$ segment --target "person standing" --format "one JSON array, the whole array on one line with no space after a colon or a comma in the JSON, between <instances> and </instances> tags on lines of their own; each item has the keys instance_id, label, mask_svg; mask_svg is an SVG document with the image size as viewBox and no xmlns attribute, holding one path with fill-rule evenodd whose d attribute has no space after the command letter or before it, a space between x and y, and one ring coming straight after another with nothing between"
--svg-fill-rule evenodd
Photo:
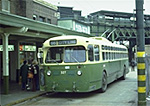
<instances>
[{"instance_id":1,"label":"person standing","mask_svg":"<svg viewBox=\"0 0 150 106\"><path fill-rule=\"evenodd\" d=\"M22 82L22 90L25 90L26 88L27 81L28 71L28 67L26 59L23 63L23 64L20 69L20 74Z\"/></svg>"},{"instance_id":2,"label":"person standing","mask_svg":"<svg viewBox=\"0 0 150 106\"><path fill-rule=\"evenodd\" d=\"M135 60L133 58L131 62L131 67L132 67L131 71L135 71L134 67L135 69Z\"/></svg>"},{"instance_id":3,"label":"person standing","mask_svg":"<svg viewBox=\"0 0 150 106\"><path fill-rule=\"evenodd\" d=\"M36 89L34 90L39 90L40 89L39 84L39 68L38 63L35 59L32 63L32 65L34 76L33 77L34 81L32 82L34 82L33 86L33 90ZM35 84L35 85L34 86L34 84Z\"/></svg>"}]
</instances>

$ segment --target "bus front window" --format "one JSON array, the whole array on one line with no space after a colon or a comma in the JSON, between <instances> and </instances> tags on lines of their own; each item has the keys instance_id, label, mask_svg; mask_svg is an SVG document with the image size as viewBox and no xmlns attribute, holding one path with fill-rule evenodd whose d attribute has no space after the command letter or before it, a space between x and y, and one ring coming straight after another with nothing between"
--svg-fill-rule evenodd
<instances>
[{"instance_id":1,"label":"bus front window","mask_svg":"<svg viewBox=\"0 0 150 106\"><path fill-rule=\"evenodd\" d=\"M44 62L49 63L63 63L61 62L68 63L76 63L85 62L86 60L86 51L84 47L82 46L71 46L67 47L54 47L50 48L47 52L46 61Z\"/></svg>"},{"instance_id":2,"label":"bus front window","mask_svg":"<svg viewBox=\"0 0 150 106\"><path fill-rule=\"evenodd\" d=\"M61 47L54 47L50 48L47 52L46 61L44 62L49 63L62 63L63 59L63 49L65 48Z\"/></svg>"},{"instance_id":3,"label":"bus front window","mask_svg":"<svg viewBox=\"0 0 150 106\"><path fill-rule=\"evenodd\" d=\"M80 46L72 46L74 47L70 46L72 47L66 47L65 50L64 62L67 63L76 63L85 62L86 60L86 51L84 47Z\"/></svg>"}]
</instances>

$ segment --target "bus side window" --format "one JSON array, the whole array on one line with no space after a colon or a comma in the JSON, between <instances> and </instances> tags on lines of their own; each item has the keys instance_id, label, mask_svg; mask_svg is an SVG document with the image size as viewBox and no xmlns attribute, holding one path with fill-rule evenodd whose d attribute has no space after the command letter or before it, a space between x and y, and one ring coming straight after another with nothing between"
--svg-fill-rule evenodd
<instances>
[{"instance_id":1,"label":"bus side window","mask_svg":"<svg viewBox=\"0 0 150 106\"><path fill-rule=\"evenodd\" d=\"M102 52L102 55L104 61L105 59L105 52Z\"/></svg>"},{"instance_id":2,"label":"bus side window","mask_svg":"<svg viewBox=\"0 0 150 106\"><path fill-rule=\"evenodd\" d=\"M94 61L94 56L93 49L93 45L88 45L88 60L90 61Z\"/></svg>"},{"instance_id":3,"label":"bus side window","mask_svg":"<svg viewBox=\"0 0 150 106\"><path fill-rule=\"evenodd\" d=\"M107 51L105 54L105 56L106 58L104 59L108 60L108 56L109 58L108 53Z\"/></svg>"},{"instance_id":4,"label":"bus side window","mask_svg":"<svg viewBox=\"0 0 150 106\"><path fill-rule=\"evenodd\" d=\"M99 61L99 46L97 45L94 46L94 51L95 61Z\"/></svg>"}]
</instances>

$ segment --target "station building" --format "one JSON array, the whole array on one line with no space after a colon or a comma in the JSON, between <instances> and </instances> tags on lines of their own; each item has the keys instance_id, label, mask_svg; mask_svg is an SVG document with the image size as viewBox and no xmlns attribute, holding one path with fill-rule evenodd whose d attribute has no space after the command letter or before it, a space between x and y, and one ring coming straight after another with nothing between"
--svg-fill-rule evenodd
<instances>
[{"instance_id":1,"label":"station building","mask_svg":"<svg viewBox=\"0 0 150 106\"><path fill-rule=\"evenodd\" d=\"M90 34L90 24L86 22L85 21L84 19L86 18L81 15L81 11L79 10L73 10L73 7L68 7L58 6L58 11L59 15L58 20L58 26L64 27L71 30L75 30L76 31L85 33Z\"/></svg>"},{"instance_id":2,"label":"station building","mask_svg":"<svg viewBox=\"0 0 150 106\"><path fill-rule=\"evenodd\" d=\"M40 0L1 0L0 3L0 74L1 80L3 83L2 88L4 85L6 95L8 92L9 81L18 81L19 72L18 71L24 60L27 60L30 65L32 60L37 59L37 52L39 47L42 47L43 42L49 38L52 37L64 35L75 35L86 36L90 36L89 34L75 31L57 26L57 13L57 7L44 1Z\"/></svg>"},{"instance_id":3,"label":"station building","mask_svg":"<svg viewBox=\"0 0 150 106\"><path fill-rule=\"evenodd\" d=\"M29 19L34 20L38 22L45 22L45 23L57 25L57 6L53 5L42 0L1 0L0 3L0 11L7 14L13 14L18 16L25 17L25 19ZM9 37L9 43L8 47L9 55L9 80L16 80L16 69L18 69L24 60L28 60L28 63L31 64L31 60L36 59L36 53L38 45L41 47L44 40L42 39L38 39L34 38L33 40L33 35L29 34L28 37L22 36L18 36L14 34L11 34ZM1 77L3 73L3 68L2 53L3 49L2 42L2 35L0 38L0 60ZM12 28L12 26L6 26L8 27L7 30L19 30L15 28ZM22 30L28 30L28 28L23 26L22 25ZM5 26L1 25L2 28L7 27ZM40 32L39 33L37 32L36 34L39 34ZM18 62L20 63L17 63Z\"/></svg>"},{"instance_id":4,"label":"station building","mask_svg":"<svg viewBox=\"0 0 150 106\"><path fill-rule=\"evenodd\" d=\"M6 12L17 15L29 18L30 19L36 20L38 21L45 22L51 24L57 25L57 6L51 4L42 0L1 0L0 3L0 10L4 12Z\"/></svg>"}]
</instances>

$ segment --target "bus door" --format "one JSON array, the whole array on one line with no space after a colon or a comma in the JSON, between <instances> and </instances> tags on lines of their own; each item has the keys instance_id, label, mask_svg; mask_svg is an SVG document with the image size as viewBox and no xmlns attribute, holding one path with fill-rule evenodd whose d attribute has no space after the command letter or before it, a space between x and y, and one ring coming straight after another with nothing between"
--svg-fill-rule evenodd
<instances>
[{"instance_id":1,"label":"bus door","mask_svg":"<svg viewBox=\"0 0 150 106\"><path fill-rule=\"evenodd\" d=\"M39 64L43 64L43 49L42 48L38 48L38 52L37 56L38 58L38 62Z\"/></svg>"}]
</instances>

